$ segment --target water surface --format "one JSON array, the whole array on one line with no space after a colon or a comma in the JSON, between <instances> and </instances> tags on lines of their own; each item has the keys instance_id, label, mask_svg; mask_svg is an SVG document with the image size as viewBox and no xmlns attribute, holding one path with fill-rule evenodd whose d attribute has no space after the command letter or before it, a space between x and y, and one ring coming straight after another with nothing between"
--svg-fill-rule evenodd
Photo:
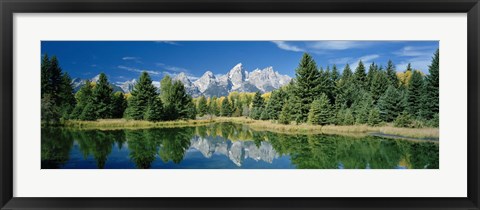
<instances>
[{"instance_id":1,"label":"water surface","mask_svg":"<svg viewBox=\"0 0 480 210\"><path fill-rule=\"evenodd\" d=\"M112 130L108 131L94 130L76 130L61 128L42 128L41 161L41 169L439 169L439 144L435 142L423 141L413 141L369 136L365 137L352 137L333 135L311 135L283 134L261 131L255 131L244 125L225 123L218 123L195 127L142 129L138 130Z\"/></svg>"}]
</instances>

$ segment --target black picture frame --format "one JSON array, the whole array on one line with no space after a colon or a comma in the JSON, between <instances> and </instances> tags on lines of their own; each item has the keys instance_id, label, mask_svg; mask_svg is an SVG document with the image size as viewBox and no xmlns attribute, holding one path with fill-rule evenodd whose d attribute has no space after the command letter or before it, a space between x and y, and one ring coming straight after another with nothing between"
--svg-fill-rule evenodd
<instances>
[{"instance_id":1,"label":"black picture frame","mask_svg":"<svg viewBox=\"0 0 480 210\"><path fill-rule=\"evenodd\" d=\"M119 0L0 0L1 20L1 53L0 60L1 68L0 97L1 101L0 106L0 153L1 157L0 172L0 203L1 209L156 209L388 209L479 209L479 147L478 140L480 129L478 129L480 83L479 64L480 57L479 48L479 20L480 6L478 0L339 0L251 0L247 1L235 0ZM13 113L15 106L13 102L13 14L18 13L158 13L166 13L257 13L261 12L270 13L291 12L302 13L468 13L468 39L468 187L467 198L304 198L142 198L17 198L12 196L13 190Z\"/></svg>"}]
</instances>

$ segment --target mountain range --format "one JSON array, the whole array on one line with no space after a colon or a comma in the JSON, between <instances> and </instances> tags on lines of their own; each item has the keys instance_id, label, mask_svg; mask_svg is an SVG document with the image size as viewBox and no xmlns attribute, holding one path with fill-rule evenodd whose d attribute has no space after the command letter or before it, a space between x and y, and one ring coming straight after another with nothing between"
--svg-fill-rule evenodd
<instances>
[{"instance_id":1,"label":"mountain range","mask_svg":"<svg viewBox=\"0 0 480 210\"><path fill-rule=\"evenodd\" d=\"M181 81L184 85L188 93L193 97L197 97L203 95L208 97L217 96L225 96L234 91L241 92L254 92L259 91L263 93L272 91L281 87L289 83L292 78L287 75L283 75L273 70L273 67L267 67L263 69L256 69L250 72L244 69L242 63L239 63L224 75L215 75L210 71L206 71L199 79L193 79L183 72L173 77L173 80ZM135 79L123 82L118 82L112 85L114 90L126 93L130 93L137 82ZM75 92L77 91L85 84L86 80L76 78L71 81ZM159 88L161 84L157 81L153 81L153 85ZM98 75L89 80L95 83L98 79Z\"/></svg>"}]
</instances>

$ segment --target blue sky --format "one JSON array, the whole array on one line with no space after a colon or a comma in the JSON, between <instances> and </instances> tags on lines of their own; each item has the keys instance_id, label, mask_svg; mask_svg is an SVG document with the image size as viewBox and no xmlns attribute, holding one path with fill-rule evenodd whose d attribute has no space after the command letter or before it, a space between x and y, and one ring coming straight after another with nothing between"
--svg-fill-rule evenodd
<instances>
[{"instance_id":1,"label":"blue sky","mask_svg":"<svg viewBox=\"0 0 480 210\"><path fill-rule=\"evenodd\" d=\"M397 71L403 71L408 63L412 64L413 68L428 73L428 66L435 51L439 46L439 41L41 41L41 54L56 55L63 70L69 73L72 78L91 78L102 72L106 73L111 82L121 82L137 78L142 71L148 71L155 81L159 81L166 74L175 75L183 71L193 79L201 76L205 71L209 70L216 74L224 74L237 64L242 63L246 70L251 71L257 68L261 69L272 65L274 70L293 77L303 52L308 52L313 56L319 67L324 67L335 64L342 70L346 63L350 64L353 71L360 59L368 65L373 62L386 66L387 60L391 59L397 67Z\"/></svg>"}]
</instances>

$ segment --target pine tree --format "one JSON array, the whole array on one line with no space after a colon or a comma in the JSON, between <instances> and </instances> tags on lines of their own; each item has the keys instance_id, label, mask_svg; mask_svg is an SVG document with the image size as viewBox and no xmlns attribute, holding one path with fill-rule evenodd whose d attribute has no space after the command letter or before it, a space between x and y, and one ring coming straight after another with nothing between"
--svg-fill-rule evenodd
<instances>
[{"instance_id":1,"label":"pine tree","mask_svg":"<svg viewBox=\"0 0 480 210\"><path fill-rule=\"evenodd\" d=\"M113 94L112 101L113 106L112 111L112 117L115 118L122 118L126 108L127 108L127 101L125 98L125 96L122 92L118 91Z\"/></svg>"},{"instance_id":2,"label":"pine tree","mask_svg":"<svg viewBox=\"0 0 480 210\"><path fill-rule=\"evenodd\" d=\"M44 55L42 59L41 66L41 103L42 111L49 114L41 114L42 120L44 122L55 124L59 122L61 118L64 119L69 119L69 114L75 105L75 101L73 95L73 89L71 86L71 80L67 73L63 73L56 56L48 57L48 55ZM43 99L46 95L48 98ZM42 117L47 117L47 119Z\"/></svg>"},{"instance_id":3,"label":"pine tree","mask_svg":"<svg viewBox=\"0 0 480 210\"><path fill-rule=\"evenodd\" d=\"M89 101L85 106L83 110L82 111L81 115L79 117L80 120L92 121L97 119L97 117L95 111L95 104L94 106L93 101Z\"/></svg>"},{"instance_id":4,"label":"pine tree","mask_svg":"<svg viewBox=\"0 0 480 210\"><path fill-rule=\"evenodd\" d=\"M70 115L70 118L75 119L80 119L80 117L83 111L87 104L92 102L93 100L93 87L91 83L87 80L85 83L75 95L76 100L77 102L75 107Z\"/></svg>"},{"instance_id":5,"label":"pine tree","mask_svg":"<svg viewBox=\"0 0 480 210\"><path fill-rule=\"evenodd\" d=\"M349 107L352 105L356 97L358 89L354 84L351 70L348 64L346 64L345 68L344 68L342 76L338 82L337 83L336 89L335 106L338 108L342 106Z\"/></svg>"},{"instance_id":6,"label":"pine tree","mask_svg":"<svg viewBox=\"0 0 480 210\"><path fill-rule=\"evenodd\" d=\"M436 114L438 119L439 107L439 50L437 49L435 53L429 66L429 74L430 75L426 76L421 101L422 106L421 107L421 112L420 114L422 118L429 120L434 119ZM434 123L438 125L438 122Z\"/></svg>"},{"instance_id":7,"label":"pine tree","mask_svg":"<svg viewBox=\"0 0 480 210\"><path fill-rule=\"evenodd\" d=\"M113 90L104 73L101 73L93 91L93 102L95 111L95 115L97 118L104 119L110 118L112 117L112 113L113 105L112 100Z\"/></svg>"},{"instance_id":8,"label":"pine tree","mask_svg":"<svg viewBox=\"0 0 480 210\"><path fill-rule=\"evenodd\" d=\"M407 110L409 114L416 117L421 109L422 106L421 101L421 95L423 92L423 79L421 73L418 71L413 71L413 73L411 79L407 88Z\"/></svg>"},{"instance_id":9,"label":"pine tree","mask_svg":"<svg viewBox=\"0 0 480 210\"><path fill-rule=\"evenodd\" d=\"M162 120L163 118L163 104L159 96L158 96L153 99L152 103L150 103L145 112L144 120L145 118L145 120L157 122Z\"/></svg>"},{"instance_id":10,"label":"pine tree","mask_svg":"<svg viewBox=\"0 0 480 210\"><path fill-rule=\"evenodd\" d=\"M211 98L210 103L209 109L210 113L211 114L216 116L220 116L220 110L217 104L217 97L215 96Z\"/></svg>"},{"instance_id":11,"label":"pine tree","mask_svg":"<svg viewBox=\"0 0 480 210\"><path fill-rule=\"evenodd\" d=\"M368 118L368 125L372 126L376 126L380 124L381 123L380 112L377 108L372 108L374 109L370 109L370 110Z\"/></svg>"},{"instance_id":12,"label":"pine tree","mask_svg":"<svg viewBox=\"0 0 480 210\"><path fill-rule=\"evenodd\" d=\"M312 102L311 107L309 111L308 120L309 123L315 125L323 125L328 124L332 122L332 108L330 104L329 100L326 94L321 94L320 98L315 100Z\"/></svg>"},{"instance_id":13,"label":"pine tree","mask_svg":"<svg viewBox=\"0 0 480 210\"><path fill-rule=\"evenodd\" d=\"M139 120L143 119L147 107L157 95L157 90L155 86L153 86L151 78L147 72L142 72L138 81L134 88L128 101L128 107L125 113L127 117L132 119Z\"/></svg>"},{"instance_id":14,"label":"pine tree","mask_svg":"<svg viewBox=\"0 0 480 210\"><path fill-rule=\"evenodd\" d=\"M335 82L337 82L339 78L339 76L340 76L337 68L335 64L334 64L332 68L331 79Z\"/></svg>"},{"instance_id":15,"label":"pine tree","mask_svg":"<svg viewBox=\"0 0 480 210\"><path fill-rule=\"evenodd\" d=\"M355 123L355 119L353 115L353 113L351 109L346 109L344 115L343 121L343 125L353 125Z\"/></svg>"},{"instance_id":16,"label":"pine tree","mask_svg":"<svg viewBox=\"0 0 480 210\"><path fill-rule=\"evenodd\" d=\"M401 97L397 90L392 86L390 85L385 92L380 98L378 102L378 106L380 113L381 119L386 122L391 122L399 115L401 111L401 107L399 105L401 102Z\"/></svg>"},{"instance_id":17,"label":"pine tree","mask_svg":"<svg viewBox=\"0 0 480 210\"><path fill-rule=\"evenodd\" d=\"M370 87L371 96L372 96L374 104L376 104L376 103L380 97L384 94L389 85L387 74L383 71L376 71L371 82Z\"/></svg>"},{"instance_id":18,"label":"pine tree","mask_svg":"<svg viewBox=\"0 0 480 210\"><path fill-rule=\"evenodd\" d=\"M386 70L386 74L388 81L388 85L392 85L394 87L398 87L399 83L398 78L396 74L396 71L395 66L391 60L389 60L387 66Z\"/></svg>"},{"instance_id":19,"label":"pine tree","mask_svg":"<svg viewBox=\"0 0 480 210\"><path fill-rule=\"evenodd\" d=\"M282 89L278 89L278 90L273 91L270 99L267 103L267 104L263 113L265 113L264 119L266 120L267 119L278 120L278 117L283 107L285 98L287 97L287 95Z\"/></svg>"},{"instance_id":20,"label":"pine tree","mask_svg":"<svg viewBox=\"0 0 480 210\"><path fill-rule=\"evenodd\" d=\"M63 73L62 75L62 79L59 90L59 94L60 106L61 114L63 119L68 119L71 113L75 106L76 102L72 85L71 86L72 81L68 73Z\"/></svg>"},{"instance_id":21,"label":"pine tree","mask_svg":"<svg viewBox=\"0 0 480 210\"><path fill-rule=\"evenodd\" d=\"M198 101L198 115L201 117L208 113L208 110L207 101L205 97L206 96L201 96Z\"/></svg>"},{"instance_id":22,"label":"pine tree","mask_svg":"<svg viewBox=\"0 0 480 210\"><path fill-rule=\"evenodd\" d=\"M191 96L187 94L186 90L182 82L177 80L173 83L172 90L172 95L165 97L169 99L168 101L169 105L166 106L173 106L173 111L169 116L174 118L168 118L173 120L180 119L191 119L195 118L196 113L195 106L194 104ZM161 92L161 96L165 93ZM166 103L168 102L163 102Z\"/></svg>"},{"instance_id":23,"label":"pine tree","mask_svg":"<svg viewBox=\"0 0 480 210\"><path fill-rule=\"evenodd\" d=\"M410 114L406 111L403 111L394 121L394 126L397 127L411 127L412 123L412 118Z\"/></svg>"},{"instance_id":24,"label":"pine tree","mask_svg":"<svg viewBox=\"0 0 480 210\"><path fill-rule=\"evenodd\" d=\"M228 117L231 116L232 111L231 104L229 101L228 97L225 97L222 101L220 113L221 117L222 116Z\"/></svg>"},{"instance_id":25,"label":"pine tree","mask_svg":"<svg viewBox=\"0 0 480 210\"><path fill-rule=\"evenodd\" d=\"M372 62L369 67L369 68L366 79L366 88L369 89L374 78L374 77L377 73L379 69L378 70L378 65L377 65L373 62Z\"/></svg>"},{"instance_id":26,"label":"pine tree","mask_svg":"<svg viewBox=\"0 0 480 210\"><path fill-rule=\"evenodd\" d=\"M249 116L253 119L257 120L261 118L261 115L264 109L264 100L259 91L257 91L254 96L252 103L252 110L250 114L252 116Z\"/></svg>"},{"instance_id":27,"label":"pine tree","mask_svg":"<svg viewBox=\"0 0 480 210\"><path fill-rule=\"evenodd\" d=\"M296 70L295 88L293 89L295 98L294 100L298 109L297 116L293 117L300 122L305 122L307 119L310 106L314 99L318 97L321 90L320 81L320 73L317 69L316 63L310 55L305 52Z\"/></svg>"},{"instance_id":28,"label":"pine tree","mask_svg":"<svg viewBox=\"0 0 480 210\"><path fill-rule=\"evenodd\" d=\"M363 62L360 60L356 69L353 78L354 76L354 84L357 86L355 87L364 88L366 87L367 77L365 68Z\"/></svg>"},{"instance_id":29,"label":"pine tree","mask_svg":"<svg viewBox=\"0 0 480 210\"><path fill-rule=\"evenodd\" d=\"M373 101L372 97L370 93L365 91L361 91L360 93L361 97L352 105L352 109L353 109L356 121L356 123L360 124L364 124L367 123L370 110L373 106Z\"/></svg>"},{"instance_id":30,"label":"pine tree","mask_svg":"<svg viewBox=\"0 0 480 210\"><path fill-rule=\"evenodd\" d=\"M292 106L290 102L288 101L286 101L283 106L281 112L280 111L278 122L282 124L291 124L289 123L293 120L290 114L291 112L292 114Z\"/></svg>"}]
</instances>

